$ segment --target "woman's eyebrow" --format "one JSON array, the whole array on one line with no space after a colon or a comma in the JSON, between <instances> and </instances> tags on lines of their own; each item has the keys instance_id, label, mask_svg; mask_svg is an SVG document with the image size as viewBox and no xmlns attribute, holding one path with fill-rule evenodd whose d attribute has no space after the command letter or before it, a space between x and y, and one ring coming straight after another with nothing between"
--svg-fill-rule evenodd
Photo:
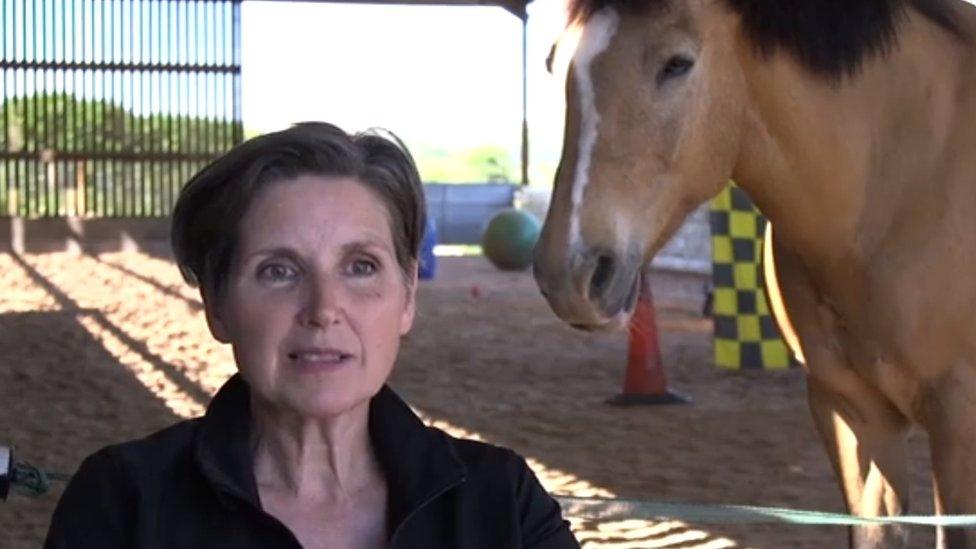
<instances>
[{"instance_id":1,"label":"woman's eyebrow","mask_svg":"<svg viewBox=\"0 0 976 549\"><path fill-rule=\"evenodd\" d=\"M297 259L298 255L296 251L291 248L284 246L271 246L273 247L262 248L255 251L248 255L246 259L250 259L261 256L284 256L293 259Z\"/></svg>"},{"instance_id":2,"label":"woman's eyebrow","mask_svg":"<svg viewBox=\"0 0 976 549\"><path fill-rule=\"evenodd\" d=\"M343 244L342 248L344 252L366 251L370 249L374 249L378 248L385 251L391 251L392 249L388 243L381 239L367 236L367 237Z\"/></svg>"}]
</instances>

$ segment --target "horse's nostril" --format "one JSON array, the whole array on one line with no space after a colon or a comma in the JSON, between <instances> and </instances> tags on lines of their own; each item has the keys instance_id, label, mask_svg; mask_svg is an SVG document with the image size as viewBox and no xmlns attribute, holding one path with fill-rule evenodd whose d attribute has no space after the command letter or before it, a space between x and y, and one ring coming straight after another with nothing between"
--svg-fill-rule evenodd
<instances>
[{"instance_id":1,"label":"horse's nostril","mask_svg":"<svg viewBox=\"0 0 976 549\"><path fill-rule=\"evenodd\" d=\"M615 262L612 256L607 254L602 254L597 258L597 262L590 282L589 289L590 299L596 299L602 295L612 278Z\"/></svg>"}]
</instances>

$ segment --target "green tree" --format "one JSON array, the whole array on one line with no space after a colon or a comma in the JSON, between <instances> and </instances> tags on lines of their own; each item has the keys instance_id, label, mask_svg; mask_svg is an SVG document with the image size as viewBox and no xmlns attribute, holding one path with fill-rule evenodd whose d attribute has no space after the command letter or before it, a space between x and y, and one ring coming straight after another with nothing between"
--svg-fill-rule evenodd
<instances>
[{"instance_id":1,"label":"green tree","mask_svg":"<svg viewBox=\"0 0 976 549\"><path fill-rule=\"evenodd\" d=\"M5 128L0 134L0 151L8 153L0 170L0 215L43 216L71 215L124 216L141 215L157 216L168 214L177 191L188 178L209 160L232 147L241 134L240 122L157 113L139 117L118 103L82 99L70 94L45 93L27 97L9 97L0 104L0 122ZM73 201L78 208L64 207Z\"/></svg>"},{"instance_id":2,"label":"green tree","mask_svg":"<svg viewBox=\"0 0 976 549\"><path fill-rule=\"evenodd\" d=\"M448 150L422 145L415 145L411 147L423 179L430 182L471 183L496 182L505 183L514 181L514 164L508 152L501 146L489 145L457 150Z\"/></svg>"}]
</instances>

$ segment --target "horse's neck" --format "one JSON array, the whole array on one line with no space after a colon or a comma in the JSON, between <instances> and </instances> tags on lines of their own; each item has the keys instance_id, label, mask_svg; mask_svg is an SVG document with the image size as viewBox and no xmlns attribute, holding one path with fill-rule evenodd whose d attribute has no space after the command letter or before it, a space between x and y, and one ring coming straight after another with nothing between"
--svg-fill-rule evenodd
<instances>
[{"instance_id":1,"label":"horse's neck","mask_svg":"<svg viewBox=\"0 0 976 549\"><path fill-rule=\"evenodd\" d=\"M929 218L954 214L953 192L945 192L945 186L960 185L960 163L973 162L971 154L961 154L958 147L976 149L976 49L914 12L901 28L897 44L887 56L868 57L860 74L835 82L810 74L783 53L764 60L750 53L743 64L750 95L740 159L733 175L774 223L778 240L817 262L865 262L883 251L892 230L904 230L905 224L931 222ZM959 3L958 16L964 30L971 30L976 41L976 9Z\"/></svg>"}]
</instances>

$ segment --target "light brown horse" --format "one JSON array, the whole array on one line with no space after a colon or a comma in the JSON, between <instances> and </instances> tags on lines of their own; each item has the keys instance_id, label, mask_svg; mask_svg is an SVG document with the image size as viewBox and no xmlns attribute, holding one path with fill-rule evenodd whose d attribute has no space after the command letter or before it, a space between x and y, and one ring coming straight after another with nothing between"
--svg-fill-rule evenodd
<instances>
[{"instance_id":1,"label":"light brown horse","mask_svg":"<svg viewBox=\"0 0 976 549\"><path fill-rule=\"evenodd\" d=\"M944 513L976 513L976 7L957 0L576 0L569 10L577 45L557 44L556 54L569 53L564 150L545 227L536 250L535 276L553 309L565 321L583 329L623 328L633 308L641 270L690 211L734 179L748 192L774 225L775 268L786 307L806 359L810 406L851 512L862 515L897 515L909 511L906 433L913 422L929 432L938 510ZM907 529L864 527L851 531L852 547L904 547ZM939 532L939 546L976 548L976 530L949 529Z\"/></svg>"}]
</instances>

